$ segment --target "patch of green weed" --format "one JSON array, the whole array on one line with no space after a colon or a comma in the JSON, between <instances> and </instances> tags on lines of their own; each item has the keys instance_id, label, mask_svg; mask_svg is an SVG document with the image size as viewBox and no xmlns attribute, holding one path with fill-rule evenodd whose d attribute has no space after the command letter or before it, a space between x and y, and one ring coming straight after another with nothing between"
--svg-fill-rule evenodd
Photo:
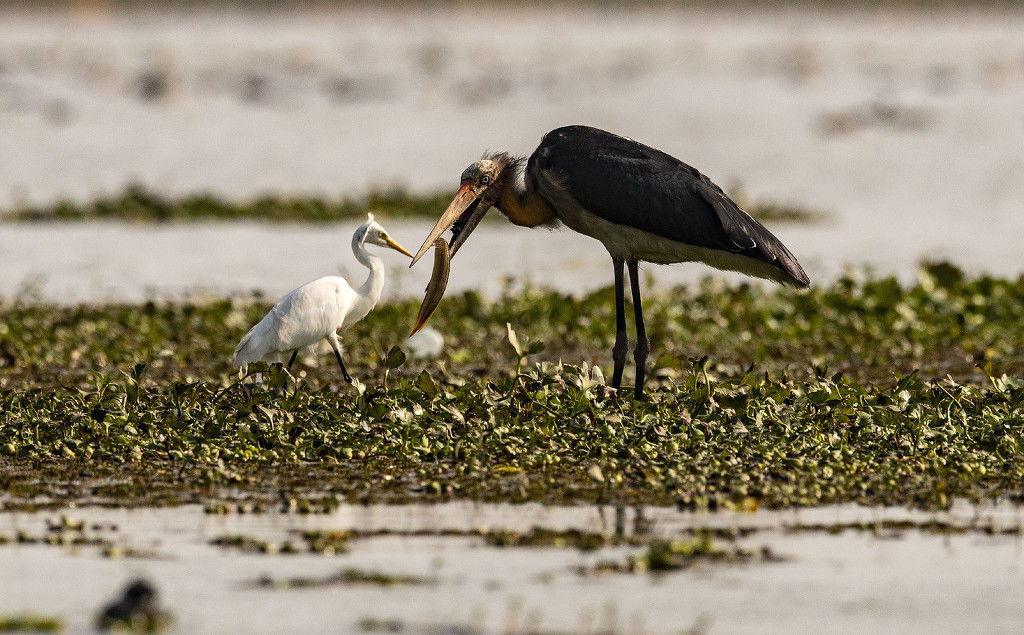
<instances>
[{"instance_id":1,"label":"patch of green weed","mask_svg":"<svg viewBox=\"0 0 1024 635\"><path fill-rule=\"evenodd\" d=\"M55 632L62 631L65 626L61 618L28 613L21 614L0 615L0 632Z\"/></svg>"},{"instance_id":2,"label":"patch of green weed","mask_svg":"<svg viewBox=\"0 0 1024 635\"><path fill-rule=\"evenodd\" d=\"M1024 499L1024 356L1024 279L970 278L946 264L923 267L915 284L851 276L805 293L711 282L651 296L645 306L656 359L646 402L609 392L593 362L607 364L614 331L611 291L603 290L579 298L533 289L487 301L470 292L444 302L434 322L448 340L441 360L403 363L384 383L384 359L413 323L415 301L382 306L345 335L348 367L364 384L356 389L341 381L331 356L302 355L292 373L264 365L264 382L239 381L226 365L235 342L268 307L228 300L201 303L60 307L13 303L2 308L0 325L0 488L4 506L30 507L72 501L108 504L229 504L252 510L282 507L294 512L329 510L339 501L479 500L677 504L689 508L749 508L848 502L944 507L955 497Z\"/></svg>"},{"instance_id":3,"label":"patch of green weed","mask_svg":"<svg viewBox=\"0 0 1024 635\"><path fill-rule=\"evenodd\" d=\"M138 184L128 186L122 193L87 202L61 201L48 206L19 208L3 212L0 219L26 222L110 220L134 222L167 222L172 221L252 219L261 221L319 223L365 218L368 211L389 218L422 217L433 218L439 216L454 196L454 191L441 191L423 194L411 193L402 188L374 189L364 196L333 199L320 196L265 196L249 201L230 201L211 194L199 194L175 198L165 197ZM822 215L799 207L749 203L745 208L758 220L776 222L806 222L820 219Z\"/></svg>"}]
</instances>

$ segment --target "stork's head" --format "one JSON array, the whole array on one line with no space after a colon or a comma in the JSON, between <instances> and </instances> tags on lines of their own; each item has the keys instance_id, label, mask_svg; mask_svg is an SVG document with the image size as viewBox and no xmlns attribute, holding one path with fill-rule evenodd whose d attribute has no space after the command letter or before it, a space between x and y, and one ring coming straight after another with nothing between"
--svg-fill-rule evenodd
<instances>
[{"instance_id":1,"label":"stork's head","mask_svg":"<svg viewBox=\"0 0 1024 635\"><path fill-rule=\"evenodd\" d=\"M453 233L449 254L453 256L490 208L499 199L508 168L513 164L513 159L505 153L487 155L469 166L462 172L460 188L452 201L424 242L414 258L410 266L416 263L442 233L451 228Z\"/></svg>"},{"instance_id":2,"label":"stork's head","mask_svg":"<svg viewBox=\"0 0 1024 635\"><path fill-rule=\"evenodd\" d=\"M373 214L368 213L368 220L357 229L353 237L353 242L375 245L392 249L411 257L413 255L393 239L389 234L380 224L375 221Z\"/></svg>"}]
</instances>

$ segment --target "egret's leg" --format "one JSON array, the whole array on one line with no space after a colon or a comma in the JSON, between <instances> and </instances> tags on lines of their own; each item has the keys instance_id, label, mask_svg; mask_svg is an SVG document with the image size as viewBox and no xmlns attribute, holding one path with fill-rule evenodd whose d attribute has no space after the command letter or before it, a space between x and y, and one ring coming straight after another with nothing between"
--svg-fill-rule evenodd
<instances>
[{"instance_id":1,"label":"egret's leg","mask_svg":"<svg viewBox=\"0 0 1024 635\"><path fill-rule=\"evenodd\" d=\"M646 365L650 347L645 328L639 285L638 266L638 261L631 259L628 263L634 309L637 342L634 355L636 379L635 384L635 398L640 399L643 395Z\"/></svg>"},{"instance_id":2,"label":"egret's leg","mask_svg":"<svg viewBox=\"0 0 1024 635\"><path fill-rule=\"evenodd\" d=\"M624 260L613 258L616 311L616 338L613 350L614 370L612 380L612 387L616 389L620 387L628 345L624 307L624 273L623 268Z\"/></svg>"},{"instance_id":3,"label":"egret's leg","mask_svg":"<svg viewBox=\"0 0 1024 635\"><path fill-rule=\"evenodd\" d=\"M299 349L295 349L292 354L288 363L287 368L290 370L296 359L298 350Z\"/></svg>"},{"instance_id":4,"label":"egret's leg","mask_svg":"<svg viewBox=\"0 0 1024 635\"><path fill-rule=\"evenodd\" d=\"M333 349L342 372L345 381L351 384L353 381L346 368L342 357L340 344L336 333L332 333L327 337Z\"/></svg>"}]
</instances>

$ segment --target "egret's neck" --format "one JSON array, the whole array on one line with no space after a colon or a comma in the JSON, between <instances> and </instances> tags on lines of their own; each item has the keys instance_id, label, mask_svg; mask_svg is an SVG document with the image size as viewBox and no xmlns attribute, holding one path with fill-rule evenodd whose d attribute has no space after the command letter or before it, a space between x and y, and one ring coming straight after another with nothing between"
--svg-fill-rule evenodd
<instances>
[{"instance_id":1,"label":"egret's neck","mask_svg":"<svg viewBox=\"0 0 1024 635\"><path fill-rule=\"evenodd\" d=\"M368 301L371 307L376 304L381 295L385 279L383 262L380 258L370 253L361 239L354 237L352 243L352 249L356 259L370 270L368 277L361 287L356 292Z\"/></svg>"},{"instance_id":2,"label":"egret's neck","mask_svg":"<svg viewBox=\"0 0 1024 635\"><path fill-rule=\"evenodd\" d=\"M525 172L526 166L526 161L518 161L507 168L502 185L500 194L495 206L514 224L522 226L533 227L551 222L556 219L555 211L539 194L536 190L528 185Z\"/></svg>"}]
</instances>

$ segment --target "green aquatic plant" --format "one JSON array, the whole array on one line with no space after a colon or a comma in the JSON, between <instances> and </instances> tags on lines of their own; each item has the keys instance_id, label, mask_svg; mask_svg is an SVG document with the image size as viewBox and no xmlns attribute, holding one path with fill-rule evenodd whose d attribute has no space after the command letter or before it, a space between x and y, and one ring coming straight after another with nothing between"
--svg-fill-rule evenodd
<instances>
[{"instance_id":1,"label":"green aquatic plant","mask_svg":"<svg viewBox=\"0 0 1024 635\"><path fill-rule=\"evenodd\" d=\"M250 553L270 555L283 554L293 554L298 552L290 542L278 543L244 535L226 535L212 539L209 544L246 553Z\"/></svg>"},{"instance_id":2,"label":"green aquatic plant","mask_svg":"<svg viewBox=\"0 0 1024 635\"><path fill-rule=\"evenodd\" d=\"M776 562L784 559L766 547L761 548L759 552L750 551L733 544L722 544L713 540L709 532L699 532L694 535L675 539L651 539L645 542L645 548L622 558L613 560L603 559L592 565L580 567L577 572L582 575L589 575L609 573L651 574L661 574L688 568L702 562L731 563L744 563L759 560L765 562Z\"/></svg>"},{"instance_id":3,"label":"green aquatic plant","mask_svg":"<svg viewBox=\"0 0 1024 635\"><path fill-rule=\"evenodd\" d=\"M590 532L573 529L559 531L535 526L529 532L521 532L505 529L493 529L480 533L489 546L504 547L533 547L574 548L584 551L591 551L610 546L642 544L646 541L642 536L631 536Z\"/></svg>"},{"instance_id":4,"label":"green aquatic plant","mask_svg":"<svg viewBox=\"0 0 1024 635\"><path fill-rule=\"evenodd\" d=\"M805 292L743 284L727 285L715 280L654 294L645 301L651 342L662 353L652 362L655 382L675 384L692 375L691 360L707 356L706 370L712 378L741 376L748 369L801 380L826 370L860 381L885 382L917 370L924 377L951 377L976 383L984 378L977 365L991 363L994 374L1024 375L1024 329L1017 328L1024 311L1024 281L984 276L969 278L941 263L922 268L916 284L904 285L894 278L864 278L852 274ZM174 303L60 307L21 302L0 303L0 389L17 385L95 387L129 372L143 372L142 383L209 381L226 377L233 345L270 307L258 298ZM610 364L606 354L615 330L610 288L577 297L533 288L487 300L472 290L446 299L432 321L449 342L442 360L447 376L464 378L511 372L520 362L565 361ZM380 305L368 319L353 326L345 344L352 366L362 369L367 384L380 383L388 366L382 362L415 320L416 300ZM316 387L337 384L328 351L300 359L294 373ZM407 377L421 366L405 364L390 373ZM521 348L506 345L510 325Z\"/></svg>"},{"instance_id":5,"label":"green aquatic plant","mask_svg":"<svg viewBox=\"0 0 1024 635\"><path fill-rule=\"evenodd\" d=\"M228 220L251 219L260 221L318 223L362 219L370 211L388 219L412 217L435 218L446 208L455 192L447 190L427 193L412 193L401 187L371 189L365 196L333 198L316 195L264 196L246 201L235 201L212 194L197 194L174 198L165 196L138 184L132 184L121 193L85 202L66 200L45 206L26 206L0 212L0 219L20 222L82 221L173 222L200 220ZM768 203L749 203L745 209L759 220L774 222L812 222L824 218L822 214L799 207Z\"/></svg>"},{"instance_id":6,"label":"green aquatic plant","mask_svg":"<svg viewBox=\"0 0 1024 635\"><path fill-rule=\"evenodd\" d=\"M323 577L291 577L278 579L265 576L258 579L253 586L260 588L279 589L277 590L316 588L335 586L347 586L360 585L386 587L432 584L434 581L417 576L386 573L352 567L348 567L337 573Z\"/></svg>"},{"instance_id":7,"label":"green aquatic plant","mask_svg":"<svg viewBox=\"0 0 1024 635\"><path fill-rule=\"evenodd\" d=\"M21 613L17 614L0 615L0 632L58 632L64 630L65 626L63 619L59 617L48 616L31 613Z\"/></svg>"},{"instance_id":8,"label":"green aquatic plant","mask_svg":"<svg viewBox=\"0 0 1024 635\"><path fill-rule=\"evenodd\" d=\"M233 343L267 305L226 299L199 303L58 307L12 302L0 312L0 349L10 352L0 374L0 506L29 507L74 501L125 504L204 503L214 511L226 504L238 509L329 510L341 500L390 501L469 499L555 502L666 503L698 509L771 507L846 502L944 507L956 497L1024 499L1024 388L1022 384L1024 281L968 275L939 263L922 269L915 283L849 276L805 293L712 282L651 296L649 333L666 352L656 362L649 400L635 403L609 390L592 362L605 360L612 317L606 289L579 298L533 289L488 300L469 292L445 302L435 319L450 345L441 359L426 363L401 358L401 326L412 323L415 301L385 305L357 327L347 354L367 379L358 389L340 383L328 356L310 356L289 375L277 366L258 366L265 380L241 379L226 365Z\"/></svg>"},{"instance_id":9,"label":"green aquatic plant","mask_svg":"<svg viewBox=\"0 0 1024 635\"><path fill-rule=\"evenodd\" d=\"M165 197L140 185L130 185L122 193L85 202L63 201L44 207L25 207L6 211L0 216L6 220L26 222L108 220L135 222L161 222L174 221L255 219L274 222L334 222L352 219L365 219L367 212L379 213L386 218L435 215L444 208L450 195L448 191L422 195L411 194L400 188L370 190L364 197L332 199L315 196L265 196L249 201L241 202L224 199L212 194L199 194L176 198Z\"/></svg>"}]
</instances>

